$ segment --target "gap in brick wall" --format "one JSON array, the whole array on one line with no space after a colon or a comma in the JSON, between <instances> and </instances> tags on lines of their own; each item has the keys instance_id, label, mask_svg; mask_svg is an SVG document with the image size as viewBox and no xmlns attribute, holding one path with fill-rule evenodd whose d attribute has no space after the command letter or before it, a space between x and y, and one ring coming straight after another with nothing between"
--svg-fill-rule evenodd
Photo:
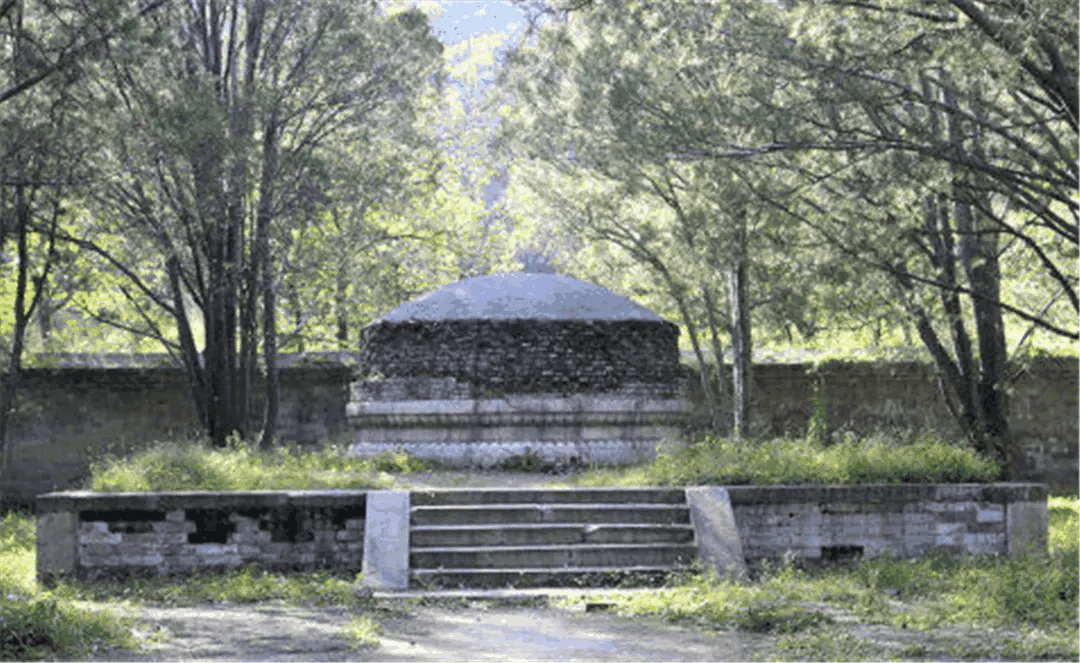
<instances>
[{"instance_id":1,"label":"gap in brick wall","mask_svg":"<svg viewBox=\"0 0 1080 663\"><path fill-rule=\"evenodd\" d=\"M186 519L196 524L196 531L188 533L188 542L192 544L211 543L227 543L229 534L235 532L236 526L229 518L230 511L222 509L186 509Z\"/></svg>"},{"instance_id":2,"label":"gap in brick wall","mask_svg":"<svg viewBox=\"0 0 1080 663\"><path fill-rule=\"evenodd\" d=\"M864 553L864 546L852 545L838 545L834 546L825 546L821 547L821 561L833 563L850 562L862 557Z\"/></svg>"}]
</instances>

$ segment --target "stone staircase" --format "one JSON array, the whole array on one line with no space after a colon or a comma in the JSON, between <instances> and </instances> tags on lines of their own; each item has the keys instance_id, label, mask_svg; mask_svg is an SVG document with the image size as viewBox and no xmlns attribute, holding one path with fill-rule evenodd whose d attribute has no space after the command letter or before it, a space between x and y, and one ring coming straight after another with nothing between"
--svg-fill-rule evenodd
<instances>
[{"instance_id":1,"label":"stone staircase","mask_svg":"<svg viewBox=\"0 0 1080 663\"><path fill-rule=\"evenodd\" d=\"M616 489L468 489L412 491L409 533L410 586L417 588L511 588L614 585L629 577L636 583L659 582L670 573L692 569L698 553L684 489Z\"/></svg>"}]
</instances>

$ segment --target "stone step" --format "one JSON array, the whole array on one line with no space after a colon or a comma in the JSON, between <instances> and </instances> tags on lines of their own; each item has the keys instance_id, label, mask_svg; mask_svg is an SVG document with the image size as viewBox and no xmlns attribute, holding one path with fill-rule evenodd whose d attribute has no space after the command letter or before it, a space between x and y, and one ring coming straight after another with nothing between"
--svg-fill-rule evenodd
<instances>
[{"instance_id":1,"label":"stone step","mask_svg":"<svg viewBox=\"0 0 1080 663\"><path fill-rule=\"evenodd\" d=\"M416 569L411 572L411 586L419 588L531 588L542 587L609 587L630 585L660 587L668 576L682 572L693 570L692 567L648 566L634 566L615 569L606 567L471 569Z\"/></svg>"},{"instance_id":2,"label":"stone step","mask_svg":"<svg viewBox=\"0 0 1080 663\"><path fill-rule=\"evenodd\" d=\"M686 524L690 523L689 510L686 504L593 504L568 503L564 504L495 504L436 506L414 506L411 510L411 523L412 527L433 525L504 524L578 523L599 524L632 523L648 524Z\"/></svg>"},{"instance_id":3,"label":"stone step","mask_svg":"<svg viewBox=\"0 0 1080 663\"><path fill-rule=\"evenodd\" d=\"M410 544L413 548L465 546L505 546L539 544L548 545L630 543L693 543L695 533L690 525L666 525L627 523L623 524L511 524L489 525L421 526L411 528Z\"/></svg>"},{"instance_id":4,"label":"stone step","mask_svg":"<svg viewBox=\"0 0 1080 663\"><path fill-rule=\"evenodd\" d=\"M426 491L418 490L411 493L411 506L438 506L492 504L639 504L686 504L685 490L680 488L522 488L518 489L443 489Z\"/></svg>"},{"instance_id":5,"label":"stone step","mask_svg":"<svg viewBox=\"0 0 1080 663\"><path fill-rule=\"evenodd\" d=\"M640 566L664 567L690 565L696 556L696 547L691 544L579 544L571 545L449 547L415 548L410 551L410 569L494 569L523 567L542 568L597 567L617 568Z\"/></svg>"}]
</instances>

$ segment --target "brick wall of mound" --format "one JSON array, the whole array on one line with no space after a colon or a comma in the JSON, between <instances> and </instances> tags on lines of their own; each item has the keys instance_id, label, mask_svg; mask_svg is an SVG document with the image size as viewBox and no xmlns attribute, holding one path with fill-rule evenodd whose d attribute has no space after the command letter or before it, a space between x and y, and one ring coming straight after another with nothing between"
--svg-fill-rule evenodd
<instances>
[{"instance_id":1,"label":"brick wall of mound","mask_svg":"<svg viewBox=\"0 0 1080 663\"><path fill-rule=\"evenodd\" d=\"M367 372L389 378L451 378L471 384L479 392L534 394L541 393L573 394L614 392L647 384L656 396L673 396L680 389L680 371L678 359L678 326L664 321L629 320L609 321L491 320L449 320L441 321L377 322L364 329L359 362Z\"/></svg>"}]
</instances>

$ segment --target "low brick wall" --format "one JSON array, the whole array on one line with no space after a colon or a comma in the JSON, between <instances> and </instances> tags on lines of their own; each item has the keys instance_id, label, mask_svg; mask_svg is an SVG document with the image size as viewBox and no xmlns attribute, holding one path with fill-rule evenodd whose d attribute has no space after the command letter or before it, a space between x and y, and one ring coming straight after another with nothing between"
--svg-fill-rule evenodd
<instances>
[{"instance_id":1,"label":"low brick wall","mask_svg":"<svg viewBox=\"0 0 1080 663\"><path fill-rule=\"evenodd\" d=\"M956 553L1014 555L1026 550L1045 551L1048 521L1046 484L1011 484L931 484L839 486L737 486L727 487L746 559L779 558L789 555L808 562L832 562L865 555L871 557L887 553L900 558L919 558L935 547Z\"/></svg>"},{"instance_id":2,"label":"low brick wall","mask_svg":"<svg viewBox=\"0 0 1080 663\"><path fill-rule=\"evenodd\" d=\"M360 571L362 566L366 509L366 491L288 491L132 493L103 493L73 492L42 495L37 498L38 575L43 579L58 575L73 575L83 578L181 574L200 569L223 569L249 566L279 570L306 570L329 568Z\"/></svg>"}]
</instances>

